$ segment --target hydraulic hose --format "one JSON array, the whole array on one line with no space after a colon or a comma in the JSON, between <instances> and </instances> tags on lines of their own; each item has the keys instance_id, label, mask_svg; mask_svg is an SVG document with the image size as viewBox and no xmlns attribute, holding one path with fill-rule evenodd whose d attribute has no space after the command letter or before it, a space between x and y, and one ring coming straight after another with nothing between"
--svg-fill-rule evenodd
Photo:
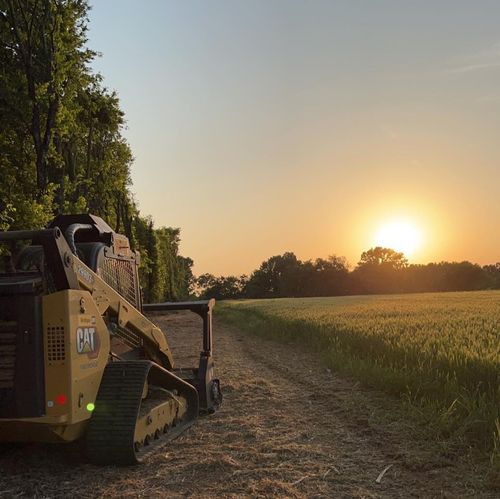
<instances>
[{"instance_id":1,"label":"hydraulic hose","mask_svg":"<svg viewBox=\"0 0 500 499\"><path fill-rule=\"evenodd\" d=\"M75 235L77 231L84 230L91 230L95 228L92 225L86 224L75 223L68 226L65 232L65 237L71 250L73 254L77 255L77 251L75 243Z\"/></svg>"}]
</instances>

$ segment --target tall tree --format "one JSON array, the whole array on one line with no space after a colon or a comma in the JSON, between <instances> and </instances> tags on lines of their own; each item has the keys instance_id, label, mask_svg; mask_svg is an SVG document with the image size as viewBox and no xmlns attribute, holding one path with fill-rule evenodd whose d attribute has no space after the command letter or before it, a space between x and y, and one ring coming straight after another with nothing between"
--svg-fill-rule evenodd
<instances>
[{"instance_id":1,"label":"tall tree","mask_svg":"<svg viewBox=\"0 0 500 499\"><path fill-rule=\"evenodd\" d=\"M302 262L298 260L295 254L291 252L286 252L282 255L276 255L263 262L258 270L254 271L249 280L247 287L249 296L277 297L284 296L296 296L300 291L300 270Z\"/></svg>"},{"instance_id":2,"label":"tall tree","mask_svg":"<svg viewBox=\"0 0 500 499\"><path fill-rule=\"evenodd\" d=\"M12 74L20 85L15 89L10 86L11 90L26 94L29 111L27 117L34 148L38 194L43 195L48 192L50 177L49 167L56 168L56 161L51 161L54 133L58 120L58 115L64 102L74 99L83 79L89 78L87 64L95 54L85 47L87 26L86 17L88 6L84 0L26 0L22 1L2 0L0 7L0 15L2 19L2 49L10 54L11 66L15 66L17 70ZM21 73L23 78L19 79Z\"/></svg>"},{"instance_id":3,"label":"tall tree","mask_svg":"<svg viewBox=\"0 0 500 499\"><path fill-rule=\"evenodd\" d=\"M192 285L192 260L179 255L180 230L166 228L156 231L150 218L141 216L130 190L130 169L133 159L131 149L122 134L125 121L116 94L103 87L100 75L92 73L89 64L96 54L86 47L87 15L89 8L86 0L0 0L0 179L0 229L37 228L45 226L55 213L73 213L90 212L102 216L115 230L128 236L132 245L143 253L141 271L147 299L161 300L187 296Z\"/></svg>"},{"instance_id":4,"label":"tall tree","mask_svg":"<svg viewBox=\"0 0 500 499\"><path fill-rule=\"evenodd\" d=\"M383 265L396 270L406 267L408 262L403 253L394 250L389 248L375 247L362 253L358 266L359 267L374 265L378 266Z\"/></svg>"},{"instance_id":5,"label":"tall tree","mask_svg":"<svg viewBox=\"0 0 500 499\"><path fill-rule=\"evenodd\" d=\"M407 267L408 263L403 253L397 252L393 249L380 247L376 247L363 252L357 266L352 275L352 285L362 293L392 293L402 291L401 281L399 271Z\"/></svg>"}]
</instances>

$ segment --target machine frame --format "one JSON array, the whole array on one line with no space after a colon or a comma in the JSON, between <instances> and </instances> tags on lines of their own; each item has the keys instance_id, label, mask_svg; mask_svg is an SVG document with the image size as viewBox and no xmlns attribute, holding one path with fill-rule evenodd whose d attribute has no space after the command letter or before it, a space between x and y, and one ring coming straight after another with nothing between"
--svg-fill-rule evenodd
<instances>
[{"instance_id":1,"label":"machine frame","mask_svg":"<svg viewBox=\"0 0 500 499\"><path fill-rule=\"evenodd\" d=\"M119 258L132 260L138 265L138 259L129 247L127 238L115 233L100 218L89 215L58 216L47 230L0 232L0 243L15 243L22 240L30 240L43 248L46 269L50 275L50 291L47 282L43 283L29 272L3 273L2 278L16 280L14 288L28 295L32 294L42 312L43 322L24 332L28 342L43 342L43 366L38 366L38 375L32 375L31 380L39 380L38 401L26 412L21 404L12 415L0 413L0 440L72 441L93 432L97 442L110 414L93 415L91 410L101 398L101 406L111 403L120 404L114 393L107 402L103 386L106 382L113 383L113 376L128 376L125 367L140 376L144 376L144 386L155 383L174 387L168 397L156 408L141 419L136 408L135 450L116 451L103 461L120 461L120 456L128 453L123 463L134 462L138 443L148 445L151 436L148 427L156 417L156 428L172 426L183 418L188 427L200 412L209 413L215 411L222 401L218 380L214 376L214 365L212 357L212 311L216 300L159 303L142 305L139 292L136 305L131 303L77 256L75 234L83 235L79 241L102 242ZM171 311L190 310L202 318L203 346L198 367L177 369L165 335L158 326L143 315L142 311ZM111 325L118 331L131 335L140 340L141 359L122 359L112 352L111 339L113 332ZM7 286L0 287L0 297L17 307L16 296L6 296ZM0 368L1 372L2 330L0 326ZM104 421L88 426L91 418ZM184 402L180 403L175 393L182 393ZM174 436L182 429L179 424ZM110 364L121 364L111 369ZM158 439L158 429L153 434ZM28 283L38 282L37 287ZM121 400L130 395L124 393Z\"/></svg>"}]
</instances>

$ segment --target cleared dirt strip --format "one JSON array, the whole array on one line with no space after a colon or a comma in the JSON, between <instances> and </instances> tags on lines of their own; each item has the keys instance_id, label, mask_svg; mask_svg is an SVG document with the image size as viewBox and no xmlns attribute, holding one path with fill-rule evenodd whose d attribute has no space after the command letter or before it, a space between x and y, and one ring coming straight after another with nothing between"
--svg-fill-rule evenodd
<instances>
[{"instance_id":1,"label":"cleared dirt strip","mask_svg":"<svg viewBox=\"0 0 500 499\"><path fill-rule=\"evenodd\" d=\"M250 336L216 321L214 347L217 371L225 397L223 406L216 414L202 418L182 436L162 448L143 466L124 468L101 468L83 463L79 446L57 446L27 445L4 450L0 457L0 497L79 498L166 497L270 497L387 498L420 497L424 498L495 497L495 492L482 486L480 478L485 472L485 466L475 467L449 449L445 451L433 443L412 438L412 430L397 414L398 404L381 393L363 388L351 381L339 377L322 367L317 357L293 347ZM152 316L167 332L178 365L196 365L201 343L201 326L197 317L187 312Z\"/></svg>"}]
</instances>

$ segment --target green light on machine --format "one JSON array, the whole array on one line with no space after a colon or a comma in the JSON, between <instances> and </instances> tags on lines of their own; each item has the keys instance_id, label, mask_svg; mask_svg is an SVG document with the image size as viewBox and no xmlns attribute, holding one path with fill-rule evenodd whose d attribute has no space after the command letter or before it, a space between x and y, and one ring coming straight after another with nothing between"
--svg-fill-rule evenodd
<instances>
[{"instance_id":1,"label":"green light on machine","mask_svg":"<svg viewBox=\"0 0 500 499\"><path fill-rule=\"evenodd\" d=\"M95 407L95 404L93 403L88 403L86 407L87 411L91 412L94 411Z\"/></svg>"}]
</instances>

